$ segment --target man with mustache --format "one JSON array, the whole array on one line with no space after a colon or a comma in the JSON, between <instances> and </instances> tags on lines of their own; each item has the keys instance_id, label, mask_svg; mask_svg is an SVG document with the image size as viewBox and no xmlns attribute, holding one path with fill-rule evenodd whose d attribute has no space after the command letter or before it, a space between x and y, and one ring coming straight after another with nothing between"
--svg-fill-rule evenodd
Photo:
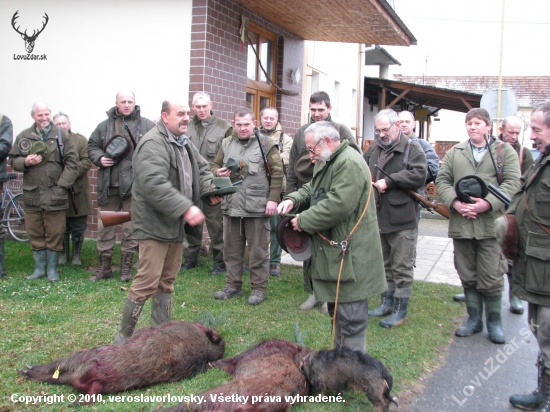
<instances>
[{"instance_id":1,"label":"man with mustache","mask_svg":"<svg viewBox=\"0 0 550 412\"><path fill-rule=\"evenodd\" d=\"M97 188L97 203L100 211L113 211L117 210L130 211L131 205L132 183L132 156L134 149L125 126L129 127L137 143L141 137L155 126L152 121L141 116L139 106L135 104L135 94L129 90L123 90L116 94L116 105L107 111L108 118L99 124L90 137L88 144L88 152L90 160L98 167ZM99 265L93 276L88 280L95 281L112 277L111 261L113 249L116 242L116 226L105 228L99 218L97 245L99 256ZM132 267L135 250L137 246L137 240L132 234L132 222L123 223L121 246L122 258L120 280L124 282L132 280ZM108 149L110 141L116 136L122 136L127 139L128 149L127 154L119 159L113 159Z\"/></svg>"},{"instance_id":2,"label":"man with mustache","mask_svg":"<svg viewBox=\"0 0 550 412\"><path fill-rule=\"evenodd\" d=\"M134 152L133 161L134 180L132 210L133 235L138 239L140 253L139 268L128 293L118 334L115 339L115 344L123 343L132 335L146 300L152 297L151 322L155 326L170 320L172 294L174 289L173 284L181 265L184 234L202 226L204 215L199 207L201 193L210 189L212 181L212 174L209 169L209 165L191 142L185 135L189 122L190 111L187 104L167 100L162 103L161 119L156 126L141 139ZM217 204L223 201L221 197L212 196L208 198L211 204Z\"/></svg>"}]
</instances>

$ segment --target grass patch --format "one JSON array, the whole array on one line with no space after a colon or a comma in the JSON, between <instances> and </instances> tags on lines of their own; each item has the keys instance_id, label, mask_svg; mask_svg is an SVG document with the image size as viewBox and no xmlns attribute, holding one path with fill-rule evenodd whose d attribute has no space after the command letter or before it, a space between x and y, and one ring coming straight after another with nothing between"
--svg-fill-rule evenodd
<instances>
[{"instance_id":1,"label":"grass patch","mask_svg":"<svg viewBox=\"0 0 550 412\"><path fill-rule=\"evenodd\" d=\"M112 279L95 283L87 281L91 273L85 269L97 264L97 251L95 241L85 241L82 254L83 268L76 268L70 265L60 267L61 282L50 283L45 279L25 282L24 277L33 272L34 262L29 245L6 241L6 266L9 274L0 281L0 362L3 366L0 371L0 411L67 411L67 395L77 393L72 387L43 384L25 380L18 375L17 370L36 363L48 363L57 358L67 356L75 350L111 344L117 331L129 284L120 283L117 271ZM307 297L302 288L302 268L283 266L281 278L270 277L265 303L254 307L247 304L250 286L246 272L242 296L226 301L215 300L212 295L224 286L224 276L213 277L209 275L212 265L211 259L201 258L199 268L179 274L175 284L172 318L220 323L217 328L226 341L226 357L234 356L262 340L275 337L294 341L297 327L304 345L317 349L330 348L330 318L316 309L309 312L300 311L298 307ZM465 313L462 306L452 302L452 295L459 292L461 288L415 281L409 309L409 321L405 326L394 329L385 329L378 326L378 318L371 318L367 334L367 348L369 353L383 362L390 370L394 379L394 397L405 387L418 381L421 375L436 365L440 347L450 343L455 325L452 321ZM211 370L193 379L126 392L120 395L190 395L214 387L230 378L220 370ZM309 403L293 407L297 411L339 411L374 410L363 394L345 393L345 403ZM120 411L148 411L161 406L157 403L109 403L105 394L106 405L70 408L74 412L95 410ZM12 394L35 396L42 395L64 395L66 402L49 405L43 402L37 405L13 404L10 399ZM150 304L147 303L137 327L150 326ZM113 265L120 265L120 252L117 244ZM372 308L378 306L379 299L375 297L368 302Z\"/></svg>"}]
</instances>

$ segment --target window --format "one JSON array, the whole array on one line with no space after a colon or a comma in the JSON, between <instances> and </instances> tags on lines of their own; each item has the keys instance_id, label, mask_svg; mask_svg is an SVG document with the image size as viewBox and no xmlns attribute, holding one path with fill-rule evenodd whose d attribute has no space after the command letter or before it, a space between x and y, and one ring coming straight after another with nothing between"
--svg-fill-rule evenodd
<instances>
[{"instance_id":1,"label":"window","mask_svg":"<svg viewBox=\"0 0 550 412\"><path fill-rule=\"evenodd\" d=\"M276 52L277 36L250 22L248 34L251 38L248 44L247 57L247 77L246 100L247 107L254 111L258 120L262 109L271 106L275 107L275 97L276 89L267 78L268 77L276 84ZM266 75L262 69L261 66L265 69ZM259 60L256 55L257 52Z\"/></svg>"}]
</instances>

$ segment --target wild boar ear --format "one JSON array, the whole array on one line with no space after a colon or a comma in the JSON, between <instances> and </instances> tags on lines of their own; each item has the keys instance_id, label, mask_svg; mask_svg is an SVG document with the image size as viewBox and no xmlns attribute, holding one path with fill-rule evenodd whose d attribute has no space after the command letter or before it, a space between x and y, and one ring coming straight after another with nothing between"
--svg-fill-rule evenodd
<instances>
[{"instance_id":1,"label":"wild boar ear","mask_svg":"<svg viewBox=\"0 0 550 412\"><path fill-rule=\"evenodd\" d=\"M234 358L229 358L225 359L219 360L213 363L213 366L226 372L229 374L234 375L234 374L237 364Z\"/></svg>"}]
</instances>

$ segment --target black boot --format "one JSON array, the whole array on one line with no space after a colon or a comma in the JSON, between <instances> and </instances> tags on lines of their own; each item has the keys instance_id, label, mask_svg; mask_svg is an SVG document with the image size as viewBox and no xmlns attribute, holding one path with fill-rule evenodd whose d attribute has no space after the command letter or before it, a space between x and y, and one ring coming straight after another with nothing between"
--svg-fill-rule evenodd
<instances>
[{"instance_id":1,"label":"black boot","mask_svg":"<svg viewBox=\"0 0 550 412\"><path fill-rule=\"evenodd\" d=\"M171 321L172 293L157 293L152 297L151 320L153 326L157 326L163 323Z\"/></svg>"},{"instance_id":2,"label":"black boot","mask_svg":"<svg viewBox=\"0 0 550 412\"><path fill-rule=\"evenodd\" d=\"M134 334L135 327L143 309L144 303L134 301L129 298L127 298L124 306L122 318L118 333L114 340L114 344L122 344L129 338Z\"/></svg>"},{"instance_id":3,"label":"black boot","mask_svg":"<svg viewBox=\"0 0 550 412\"><path fill-rule=\"evenodd\" d=\"M542 400L539 405L539 408L535 411L540 412L550 412L550 369L546 368L543 375L542 376L542 384L544 388L544 396Z\"/></svg>"},{"instance_id":4,"label":"black boot","mask_svg":"<svg viewBox=\"0 0 550 412\"><path fill-rule=\"evenodd\" d=\"M33 255L35 262L35 268L33 274L32 274L24 279L28 280L34 280L46 276L46 266L47 262L46 257L46 249L41 249L43 250L33 251Z\"/></svg>"},{"instance_id":5,"label":"black boot","mask_svg":"<svg viewBox=\"0 0 550 412\"><path fill-rule=\"evenodd\" d=\"M387 328L391 328L399 326L403 324L407 321L408 306L409 302L409 298L400 298L394 297L394 308L392 314L381 321L380 320L379 326Z\"/></svg>"},{"instance_id":6,"label":"black boot","mask_svg":"<svg viewBox=\"0 0 550 412\"><path fill-rule=\"evenodd\" d=\"M381 303L379 307L373 310L368 310L368 316L386 316L392 313L394 306L394 294L395 290L390 290L392 291L387 291L381 294Z\"/></svg>"},{"instance_id":7,"label":"black boot","mask_svg":"<svg viewBox=\"0 0 550 412\"><path fill-rule=\"evenodd\" d=\"M120 276L120 281L123 282L127 282L131 281L133 277L132 274L132 268L133 262L134 252L123 252L121 258L122 262Z\"/></svg>"},{"instance_id":8,"label":"black boot","mask_svg":"<svg viewBox=\"0 0 550 412\"><path fill-rule=\"evenodd\" d=\"M515 408L526 410L534 410L540 406L542 402L546 397L546 387L544 384L544 377L548 369L544 366L540 357L539 357L537 362L538 370L538 385L536 389L530 394L518 394L510 396L509 401Z\"/></svg>"},{"instance_id":9,"label":"black boot","mask_svg":"<svg viewBox=\"0 0 550 412\"><path fill-rule=\"evenodd\" d=\"M466 302L467 312L469 316L465 323L455 331L455 335L459 337L466 337L482 331L483 329L482 315L483 311L483 296L474 288L464 288Z\"/></svg>"},{"instance_id":10,"label":"black boot","mask_svg":"<svg viewBox=\"0 0 550 412\"><path fill-rule=\"evenodd\" d=\"M512 268L513 267L509 266L509 270L507 274L509 285L509 294L510 312L514 314L523 314L524 310L521 300L516 296L512 293L512 274L511 270Z\"/></svg>"},{"instance_id":11,"label":"black boot","mask_svg":"<svg viewBox=\"0 0 550 412\"><path fill-rule=\"evenodd\" d=\"M5 277L6 273L5 269L4 258L5 253L4 246L4 238L0 238L0 278L1 278Z\"/></svg>"},{"instance_id":12,"label":"black boot","mask_svg":"<svg viewBox=\"0 0 550 412\"><path fill-rule=\"evenodd\" d=\"M70 259L70 235L69 233L65 233L62 246L63 246L63 250L60 255L58 263L60 265L65 265Z\"/></svg>"},{"instance_id":13,"label":"black boot","mask_svg":"<svg viewBox=\"0 0 550 412\"><path fill-rule=\"evenodd\" d=\"M58 281L60 280L58 270L58 264L60 252L54 251L48 249L46 250L47 262L47 277L50 282Z\"/></svg>"},{"instance_id":14,"label":"black boot","mask_svg":"<svg viewBox=\"0 0 550 412\"><path fill-rule=\"evenodd\" d=\"M83 231L81 232L73 232L72 236L73 252L73 257L71 263L73 265L80 266L82 265L81 260L81 252L83 244L84 238L84 233Z\"/></svg>"},{"instance_id":15,"label":"black boot","mask_svg":"<svg viewBox=\"0 0 550 412\"><path fill-rule=\"evenodd\" d=\"M505 344L505 337L502 328L501 310L501 306L502 294L496 296L490 297L483 295L485 307L487 327L489 334L489 338L493 343L500 344Z\"/></svg>"}]
</instances>

